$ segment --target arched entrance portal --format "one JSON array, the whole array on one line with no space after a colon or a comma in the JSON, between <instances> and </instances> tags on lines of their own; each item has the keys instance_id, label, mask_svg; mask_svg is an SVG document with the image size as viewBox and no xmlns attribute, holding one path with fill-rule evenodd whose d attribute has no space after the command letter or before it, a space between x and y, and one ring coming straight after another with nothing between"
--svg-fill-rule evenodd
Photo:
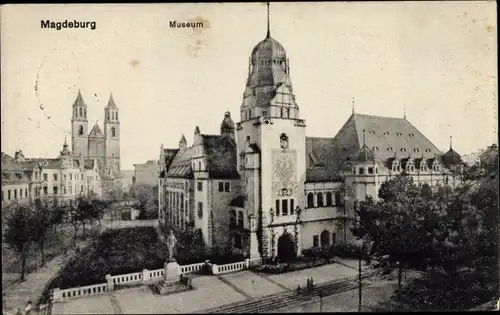
<instances>
[{"instance_id":1,"label":"arched entrance portal","mask_svg":"<svg viewBox=\"0 0 500 315\"><path fill-rule=\"evenodd\" d=\"M278 241L278 259L282 262L291 261L295 259L297 255L295 246L295 242L294 242L292 237L289 233L285 231L279 238Z\"/></svg>"},{"instance_id":2,"label":"arched entrance portal","mask_svg":"<svg viewBox=\"0 0 500 315\"><path fill-rule=\"evenodd\" d=\"M321 246L324 247L325 247L330 245L329 232L326 230L324 230L321 234Z\"/></svg>"}]
</instances>

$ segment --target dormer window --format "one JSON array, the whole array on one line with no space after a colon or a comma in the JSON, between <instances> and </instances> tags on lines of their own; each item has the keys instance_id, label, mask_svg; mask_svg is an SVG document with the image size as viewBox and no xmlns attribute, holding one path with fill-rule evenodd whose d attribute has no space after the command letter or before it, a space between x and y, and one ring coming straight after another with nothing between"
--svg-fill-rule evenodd
<instances>
[{"instance_id":1,"label":"dormer window","mask_svg":"<svg viewBox=\"0 0 500 315\"><path fill-rule=\"evenodd\" d=\"M429 152L428 153L432 151L430 149L426 149L425 152Z\"/></svg>"},{"instance_id":2,"label":"dormer window","mask_svg":"<svg viewBox=\"0 0 500 315\"><path fill-rule=\"evenodd\" d=\"M374 133L375 135L375 131L370 131L369 133L373 135Z\"/></svg>"},{"instance_id":3,"label":"dormer window","mask_svg":"<svg viewBox=\"0 0 500 315\"><path fill-rule=\"evenodd\" d=\"M399 132L398 131L397 136L401 136L403 134Z\"/></svg>"},{"instance_id":4,"label":"dormer window","mask_svg":"<svg viewBox=\"0 0 500 315\"><path fill-rule=\"evenodd\" d=\"M414 152L419 152L419 149L418 148L414 148Z\"/></svg>"},{"instance_id":5,"label":"dormer window","mask_svg":"<svg viewBox=\"0 0 500 315\"><path fill-rule=\"evenodd\" d=\"M378 151L380 149L376 146L374 147L373 148L374 151Z\"/></svg>"},{"instance_id":6,"label":"dormer window","mask_svg":"<svg viewBox=\"0 0 500 315\"><path fill-rule=\"evenodd\" d=\"M410 137L414 137L415 136L414 133L410 133L409 135Z\"/></svg>"},{"instance_id":7,"label":"dormer window","mask_svg":"<svg viewBox=\"0 0 500 315\"><path fill-rule=\"evenodd\" d=\"M388 147L387 150L388 151L393 151L393 148L392 147Z\"/></svg>"},{"instance_id":8,"label":"dormer window","mask_svg":"<svg viewBox=\"0 0 500 315\"><path fill-rule=\"evenodd\" d=\"M406 152L406 149L405 148L401 148L402 153L403 152Z\"/></svg>"},{"instance_id":9,"label":"dormer window","mask_svg":"<svg viewBox=\"0 0 500 315\"><path fill-rule=\"evenodd\" d=\"M389 132L384 132L384 135L389 135Z\"/></svg>"}]
</instances>

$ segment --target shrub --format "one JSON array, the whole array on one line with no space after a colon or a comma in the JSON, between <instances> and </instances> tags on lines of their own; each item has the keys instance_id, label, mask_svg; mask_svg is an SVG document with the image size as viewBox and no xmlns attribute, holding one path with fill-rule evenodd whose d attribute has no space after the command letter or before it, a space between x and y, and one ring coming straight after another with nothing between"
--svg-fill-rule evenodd
<instances>
[{"instance_id":1,"label":"shrub","mask_svg":"<svg viewBox=\"0 0 500 315\"><path fill-rule=\"evenodd\" d=\"M346 243L348 244L337 244L332 246L330 251L331 251L332 256L337 256L343 258L359 258L360 253L359 252L359 248L352 244Z\"/></svg>"},{"instance_id":2,"label":"shrub","mask_svg":"<svg viewBox=\"0 0 500 315\"><path fill-rule=\"evenodd\" d=\"M124 220L131 220L131 212L129 211L125 211L121 213L121 219Z\"/></svg>"}]
</instances>

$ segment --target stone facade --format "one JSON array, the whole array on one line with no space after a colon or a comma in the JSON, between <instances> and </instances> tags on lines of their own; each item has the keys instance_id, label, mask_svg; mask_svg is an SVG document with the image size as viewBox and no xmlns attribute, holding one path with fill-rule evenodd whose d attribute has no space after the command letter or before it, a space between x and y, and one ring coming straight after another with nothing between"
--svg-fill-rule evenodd
<instances>
[{"instance_id":1,"label":"stone facade","mask_svg":"<svg viewBox=\"0 0 500 315\"><path fill-rule=\"evenodd\" d=\"M89 125L87 115L87 105L79 91L73 106L71 123L72 141L72 151L75 158L79 158L81 156L85 159L97 160L97 167L100 173L103 181L112 181L116 178L120 178L120 129L119 110L115 103L112 94L104 111L104 128L102 129L97 121L89 133ZM116 184L110 183L106 186L113 186Z\"/></svg>"},{"instance_id":2,"label":"stone facade","mask_svg":"<svg viewBox=\"0 0 500 315\"><path fill-rule=\"evenodd\" d=\"M220 135L203 135L196 126L192 146L188 146L184 135L180 140L178 149L165 149L161 146L159 166L160 171L159 188L160 221L171 222L183 228L182 220L191 220L196 228L201 228L208 247L221 246L245 253L250 259L273 258L301 254L302 249L329 245L340 242L349 242L352 237L348 228L353 223L355 202L371 196L375 198L382 183L401 173L411 175L417 183L442 184L455 184L463 164L460 157L452 148L444 154L406 119L364 115L353 113L334 138L306 137L306 121L301 117L290 79L290 63L282 46L267 33L267 37L253 48L250 60L248 78L240 108L240 121L234 124L228 111L224 114ZM184 202L187 212L179 212L177 205ZM227 182L231 189L224 189Z\"/></svg>"},{"instance_id":3,"label":"stone facade","mask_svg":"<svg viewBox=\"0 0 500 315\"><path fill-rule=\"evenodd\" d=\"M158 168L157 161L147 161L146 163L140 164L134 164L134 185L141 185L154 186L158 184Z\"/></svg>"}]
</instances>

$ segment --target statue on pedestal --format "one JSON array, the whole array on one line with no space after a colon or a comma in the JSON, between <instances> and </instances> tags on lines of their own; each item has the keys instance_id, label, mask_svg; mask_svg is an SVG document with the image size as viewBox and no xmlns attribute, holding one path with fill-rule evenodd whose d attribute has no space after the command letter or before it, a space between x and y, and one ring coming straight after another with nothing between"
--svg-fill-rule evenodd
<instances>
[{"instance_id":1,"label":"statue on pedestal","mask_svg":"<svg viewBox=\"0 0 500 315\"><path fill-rule=\"evenodd\" d=\"M175 248L177 241L177 240L171 229L168 236L166 240L169 254L168 261L170 261L168 262L175 261L174 257Z\"/></svg>"}]
</instances>

